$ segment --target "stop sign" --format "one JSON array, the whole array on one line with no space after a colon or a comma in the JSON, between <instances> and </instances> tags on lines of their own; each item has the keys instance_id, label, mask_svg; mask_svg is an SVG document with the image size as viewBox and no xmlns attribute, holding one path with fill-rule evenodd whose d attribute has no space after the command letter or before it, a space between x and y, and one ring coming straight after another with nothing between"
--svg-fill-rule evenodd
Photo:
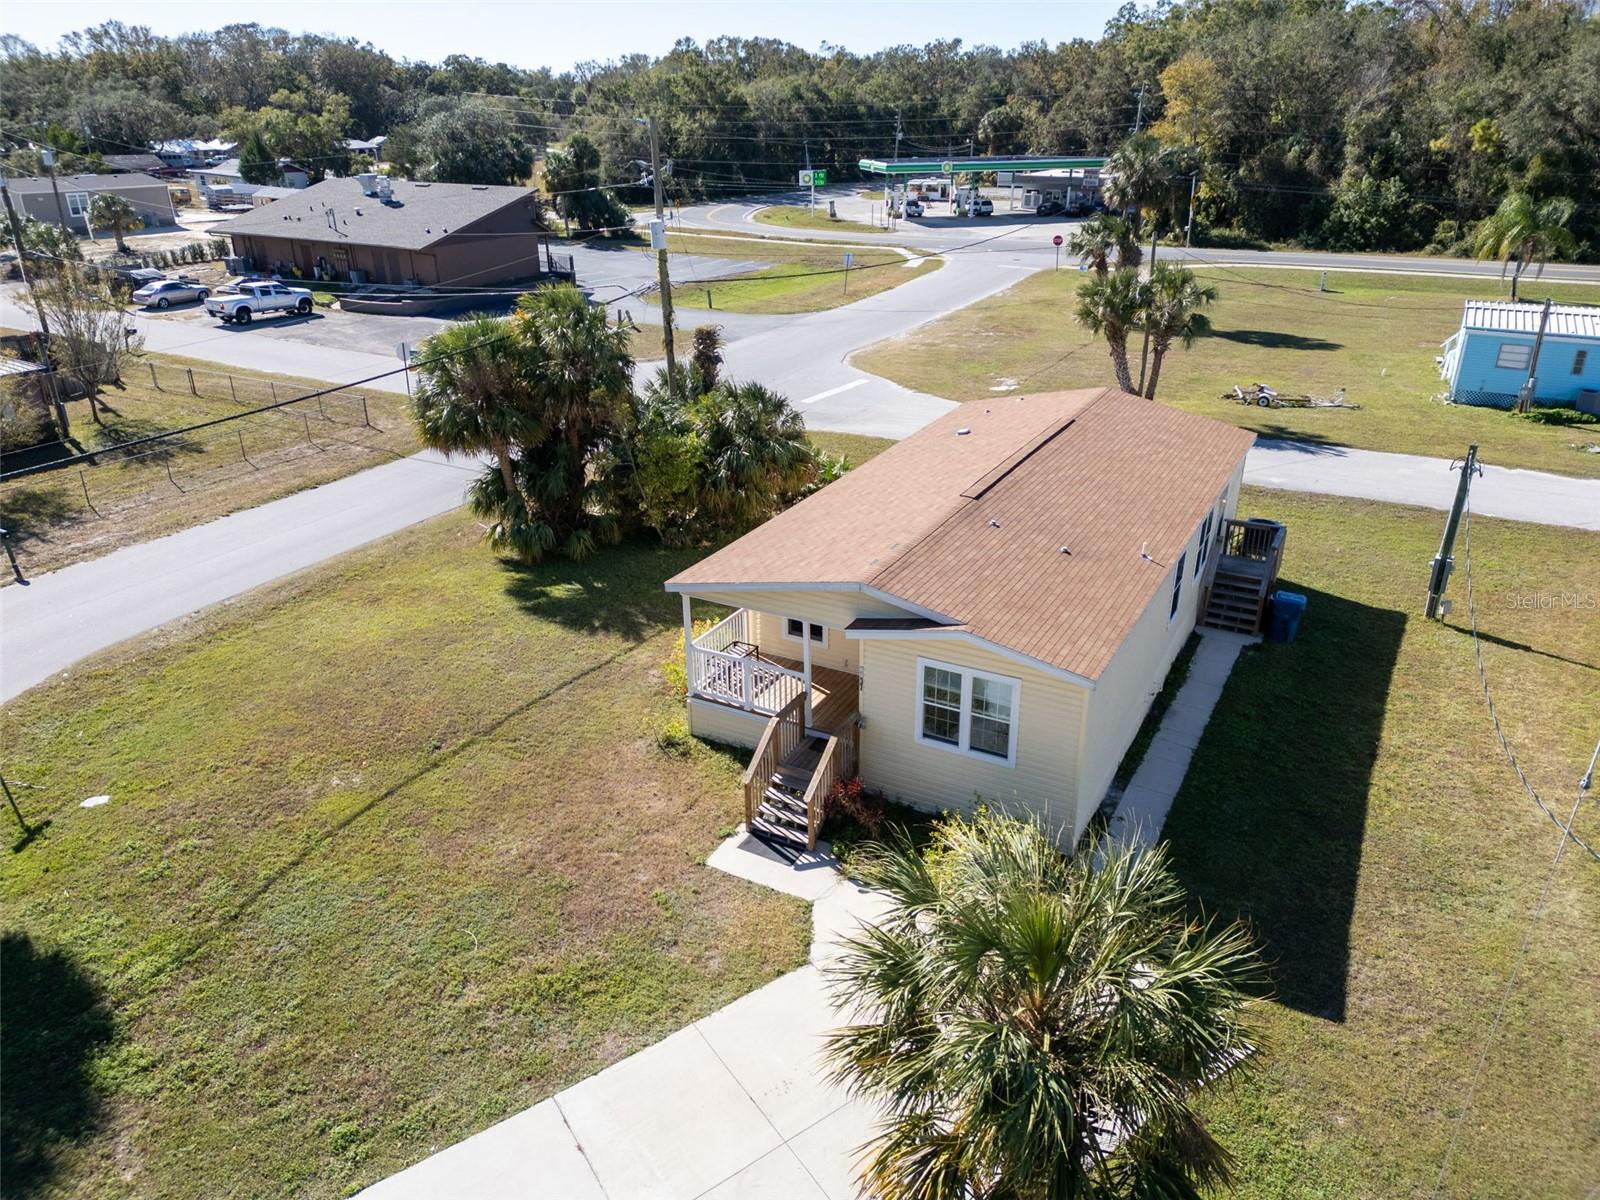
<instances>
[{"instance_id":1,"label":"stop sign","mask_svg":"<svg viewBox=\"0 0 1600 1200\"><path fill-rule=\"evenodd\" d=\"M1063 237L1057 233L1052 240L1054 245L1058 247L1063 244Z\"/></svg>"}]
</instances>

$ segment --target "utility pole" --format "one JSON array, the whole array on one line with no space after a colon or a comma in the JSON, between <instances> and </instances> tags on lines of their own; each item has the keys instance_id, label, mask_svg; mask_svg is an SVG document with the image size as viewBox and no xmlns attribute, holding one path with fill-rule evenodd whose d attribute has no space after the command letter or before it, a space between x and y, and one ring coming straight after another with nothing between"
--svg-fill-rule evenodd
<instances>
[{"instance_id":1,"label":"utility pole","mask_svg":"<svg viewBox=\"0 0 1600 1200\"><path fill-rule=\"evenodd\" d=\"M1149 339L1148 326L1143 333L1141 353L1141 364L1138 393L1144 395L1148 359ZM1159 218L1153 218L1149 260L1150 276L1153 280L1153 275L1156 258L1159 227Z\"/></svg>"},{"instance_id":2,"label":"utility pole","mask_svg":"<svg viewBox=\"0 0 1600 1200\"><path fill-rule=\"evenodd\" d=\"M1455 497L1449 513L1438 552L1431 564L1429 585L1424 615L1431 620L1440 616L1441 599L1453 566L1453 546L1468 495L1473 474L1479 470L1476 460L1478 445L1472 443L1460 467L1461 473Z\"/></svg>"},{"instance_id":3,"label":"utility pole","mask_svg":"<svg viewBox=\"0 0 1600 1200\"><path fill-rule=\"evenodd\" d=\"M1520 413L1527 413L1533 405L1537 379L1537 367L1552 305L1551 300L1547 298L1544 302L1534 344L1530 358L1527 377L1519 392L1515 410Z\"/></svg>"},{"instance_id":4,"label":"utility pole","mask_svg":"<svg viewBox=\"0 0 1600 1200\"><path fill-rule=\"evenodd\" d=\"M1146 91L1147 85L1141 82L1137 100L1136 118L1133 126L1132 133L1136 135L1141 131L1142 125L1142 109Z\"/></svg>"},{"instance_id":5,"label":"utility pole","mask_svg":"<svg viewBox=\"0 0 1600 1200\"><path fill-rule=\"evenodd\" d=\"M55 154L53 149L47 147L40 150L41 162L45 167L50 180L60 227L70 237L76 237L68 223L54 168Z\"/></svg>"},{"instance_id":6,"label":"utility pole","mask_svg":"<svg viewBox=\"0 0 1600 1200\"><path fill-rule=\"evenodd\" d=\"M1197 187L1198 171L1191 172L1191 182L1187 223L1185 227L1185 238L1184 242L1185 248L1189 248L1191 244L1195 200Z\"/></svg>"},{"instance_id":7,"label":"utility pole","mask_svg":"<svg viewBox=\"0 0 1600 1200\"><path fill-rule=\"evenodd\" d=\"M677 371L674 352L672 298L664 220L664 195L661 163L658 144L656 120L652 115L648 119L656 226L660 240L657 252L663 326L663 344L668 380L669 394L677 396Z\"/></svg>"},{"instance_id":8,"label":"utility pole","mask_svg":"<svg viewBox=\"0 0 1600 1200\"><path fill-rule=\"evenodd\" d=\"M22 229L12 200L4 173L0 171L0 196L3 200L14 244L16 248L19 272L33 302L32 306L39 324L44 345L48 348L50 333L48 322L44 309L38 302L33 279L27 267L27 253L23 245ZM53 376L49 380L50 394L63 441L71 436L70 421Z\"/></svg>"}]
</instances>

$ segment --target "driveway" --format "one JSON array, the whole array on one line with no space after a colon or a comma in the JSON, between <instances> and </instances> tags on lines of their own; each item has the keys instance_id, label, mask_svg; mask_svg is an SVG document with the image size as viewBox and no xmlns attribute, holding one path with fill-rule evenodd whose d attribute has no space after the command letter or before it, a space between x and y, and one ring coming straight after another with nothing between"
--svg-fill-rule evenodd
<instances>
[{"instance_id":1,"label":"driveway","mask_svg":"<svg viewBox=\"0 0 1600 1200\"><path fill-rule=\"evenodd\" d=\"M883 901L840 877L821 853L794 871L739 834L713 853L710 864L814 901L812 962L584 1081L365 1190L361 1200L646 1200L855 1200L856 1151L872 1134L874 1111L828 1078L822 1058L823 1037L848 1018L831 1001L821 968L837 956L839 939L878 919Z\"/></svg>"}]
</instances>

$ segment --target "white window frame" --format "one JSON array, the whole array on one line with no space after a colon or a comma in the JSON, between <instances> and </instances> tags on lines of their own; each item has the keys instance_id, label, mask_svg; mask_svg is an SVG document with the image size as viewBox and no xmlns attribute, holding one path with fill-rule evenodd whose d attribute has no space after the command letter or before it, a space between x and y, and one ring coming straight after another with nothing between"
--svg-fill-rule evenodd
<instances>
[{"instance_id":1,"label":"white window frame","mask_svg":"<svg viewBox=\"0 0 1600 1200\"><path fill-rule=\"evenodd\" d=\"M1495 368L1523 371L1529 367L1532 357L1532 346L1523 343L1511 342L1502 342L1498 348L1495 363ZM1521 361L1511 362L1505 361L1508 352L1512 352L1513 357L1519 357Z\"/></svg>"},{"instance_id":2,"label":"white window frame","mask_svg":"<svg viewBox=\"0 0 1600 1200\"><path fill-rule=\"evenodd\" d=\"M989 764L1015 768L1017 755L1022 683L1017 678L918 656L916 663L913 730L915 742ZM1012 694L1007 753L1004 757L970 747L973 683L976 678L1007 685ZM923 732L924 676L929 667L961 676L961 686L958 743L954 744L925 736Z\"/></svg>"},{"instance_id":3,"label":"white window frame","mask_svg":"<svg viewBox=\"0 0 1600 1200\"><path fill-rule=\"evenodd\" d=\"M1588 352L1587 348L1578 348L1574 353L1573 365L1570 373L1576 376L1580 376L1584 373L1587 364Z\"/></svg>"},{"instance_id":4,"label":"white window frame","mask_svg":"<svg viewBox=\"0 0 1600 1200\"><path fill-rule=\"evenodd\" d=\"M87 218L92 199L91 192L66 192L65 199L69 216Z\"/></svg>"},{"instance_id":5,"label":"white window frame","mask_svg":"<svg viewBox=\"0 0 1600 1200\"><path fill-rule=\"evenodd\" d=\"M790 632L789 626L791 622L798 622L801 626L803 631L810 633L820 630L822 635L820 639L814 636L810 638L810 643L814 648L827 649L829 638L828 627L824 624L816 622L810 622L800 618L784 617L781 629L781 634L784 639L798 644L802 644L802 638Z\"/></svg>"}]
</instances>

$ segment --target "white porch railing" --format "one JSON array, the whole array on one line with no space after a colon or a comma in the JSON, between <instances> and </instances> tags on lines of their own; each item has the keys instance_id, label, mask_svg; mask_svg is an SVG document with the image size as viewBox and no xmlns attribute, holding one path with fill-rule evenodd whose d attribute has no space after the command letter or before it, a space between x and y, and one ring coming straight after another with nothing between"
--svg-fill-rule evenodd
<instances>
[{"instance_id":1,"label":"white porch railing","mask_svg":"<svg viewBox=\"0 0 1600 1200\"><path fill-rule=\"evenodd\" d=\"M776 714L805 691L805 674L759 657L748 637L749 625L747 610L740 609L686 645L688 687L691 694L738 706L746 710L767 715Z\"/></svg>"}]
</instances>

